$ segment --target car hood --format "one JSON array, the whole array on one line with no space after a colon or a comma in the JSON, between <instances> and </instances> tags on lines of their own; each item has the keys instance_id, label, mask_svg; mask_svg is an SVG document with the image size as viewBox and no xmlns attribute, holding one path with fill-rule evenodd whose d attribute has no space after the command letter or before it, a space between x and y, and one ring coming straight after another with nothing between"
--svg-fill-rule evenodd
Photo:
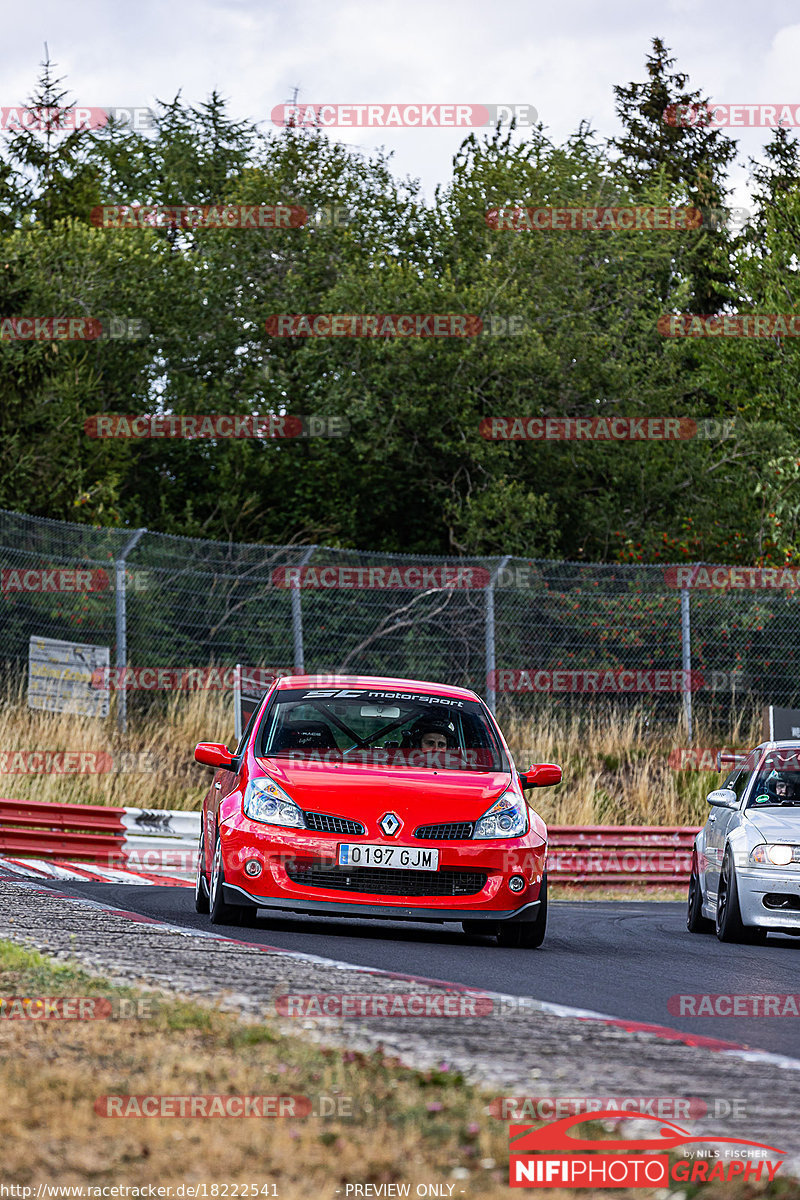
<instances>
[{"instance_id":1,"label":"car hood","mask_svg":"<svg viewBox=\"0 0 800 1200\"><path fill-rule=\"evenodd\" d=\"M788 808L784 810L777 809L767 810L748 810L747 815L748 820L767 842L777 842L800 843L800 808Z\"/></svg>"},{"instance_id":2,"label":"car hood","mask_svg":"<svg viewBox=\"0 0 800 1200\"><path fill-rule=\"evenodd\" d=\"M461 820L476 820L507 788L512 780L509 772L382 768L333 764L309 764L275 757L256 759L256 765L283 787L301 808L361 820L377 819L390 809L405 823L412 820L417 824Z\"/></svg>"}]
</instances>

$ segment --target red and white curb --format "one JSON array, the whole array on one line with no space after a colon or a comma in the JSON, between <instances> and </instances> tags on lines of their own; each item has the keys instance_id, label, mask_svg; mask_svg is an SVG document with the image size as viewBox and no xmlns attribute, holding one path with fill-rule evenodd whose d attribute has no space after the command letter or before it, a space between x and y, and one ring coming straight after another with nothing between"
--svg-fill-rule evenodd
<instances>
[{"instance_id":1,"label":"red and white curb","mask_svg":"<svg viewBox=\"0 0 800 1200\"><path fill-rule=\"evenodd\" d=\"M0 870L22 878L48 878L62 880L83 880L133 885L193 887L194 882L185 878L154 872L146 872L130 869L105 867L92 863L78 863L66 860L42 859L24 859L0 857Z\"/></svg>"}]
</instances>

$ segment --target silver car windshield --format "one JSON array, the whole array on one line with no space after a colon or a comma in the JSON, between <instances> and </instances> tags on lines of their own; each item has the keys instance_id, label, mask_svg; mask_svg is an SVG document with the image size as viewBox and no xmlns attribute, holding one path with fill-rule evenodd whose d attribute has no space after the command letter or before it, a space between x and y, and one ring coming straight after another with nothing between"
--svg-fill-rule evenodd
<instances>
[{"instance_id":1,"label":"silver car windshield","mask_svg":"<svg viewBox=\"0 0 800 1200\"><path fill-rule=\"evenodd\" d=\"M753 809L776 807L795 810L800 817L800 749L773 750L766 757L757 774L750 796L747 807Z\"/></svg>"}]
</instances>

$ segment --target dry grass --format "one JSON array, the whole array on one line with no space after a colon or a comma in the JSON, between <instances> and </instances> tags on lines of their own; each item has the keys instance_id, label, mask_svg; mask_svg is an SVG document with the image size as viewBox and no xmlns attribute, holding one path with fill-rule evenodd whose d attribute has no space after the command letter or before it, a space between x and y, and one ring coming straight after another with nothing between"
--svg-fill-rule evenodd
<instances>
[{"instance_id":1,"label":"dry grass","mask_svg":"<svg viewBox=\"0 0 800 1200\"><path fill-rule=\"evenodd\" d=\"M204 740L233 744L234 719L231 694L206 691L160 695L147 714L130 712L127 735L118 734L114 706L107 719L33 711L27 707L24 686L16 692L7 693L0 701L0 752L40 750L107 753L126 768L133 764L136 769L111 770L93 774L0 774L0 793L13 798L72 803L184 809L198 809L210 781L210 771L194 762L193 749L197 742Z\"/></svg>"},{"instance_id":2,"label":"dry grass","mask_svg":"<svg viewBox=\"0 0 800 1200\"><path fill-rule=\"evenodd\" d=\"M444 1063L434 1071L416 1071L378 1050L371 1054L322 1047L278 1032L266 1019L246 1022L212 1008L147 994L147 1018L76 1021L0 1019L0 1135L4 1185L66 1187L97 1188L173 1188L206 1184L206 1196L232 1197L243 1183L285 1200L345 1199L347 1184L407 1184L413 1198L418 1185L437 1185L441 1194L501 1200L509 1195L507 1123L488 1114L489 1095L466 1083ZM106 1117L97 1114L94 1103L103 1096L274 1096L306 1096L317 1110L322 1096L337 1115L298 1118ZM0 941L0 997L124 997L137 1002L133 989L113 987L73 966L57 966L40 954ZM770 1184L712 1184L698 1189L707 1200L736 1200L799 1195L791 1180ZM616 1189L618 1200L654 1200L665 1191ZM610 1193L590 1187L579 1192L587 1200L599 1200ZM568 1200L575 1191L548 1189L550 1200Z\"/></svg>"},{"instance_id":3,"label":"dry grass","mask_svg":"<svg viewBox=\"0 0 800 1200\"><path fill-rule=\"evenodd\" d=\"M438 1185L441 1194L501 1200L509 1195L507 1124L488 1114L489 1095L466 1083L444 1063L434 1071L416 1071L378 1050L371 1054L322 1047L279 1032L265 1019L246 1022L211 1008L166 997L141 996L152 1016L119 1020L72 1021L0 1019L0 1134L3 1184L35 1189L39 1186L94 1188L173 1188L206 1184L206 1197L231 1195L245 1183L281 1200L345 1199L347 1184L407 1184L413 1198L418 1185ZM103 1096L274 1096L306 1096L318 1111L321 1096L337 1115L282 1119L203 1117L108 1118L97 1114L94 1103ZM130 1012L138 997L131 988L116 988L74 966L58 966L37 953L0 940L0 997L126 997ZM713 1184L696 1188L708 1200L752 1200L756 1197L793 1198L800 1194L791 1180L769 1184ZM665 1191L616 1189L618 1200L654 1200ZM548 1189L550 1200L568 1200L575 1191ZM608 1190L581 1189L584 1200L600 1200ZM587 1126L602 1138L601 1127Z\"/></svg>"},{"instance_id":4,"label":"dry grass","mask_svg":"<svg viewBox=\"0 0 800 1200\"><path fill-rule=\"evenodd\" d=\"M548 822L562 824L695 824L705 820L705 795L719 778L715 773L675 770L667 764L670 751L686 744L681 726L651 728L643 710L572 713L552 705L532 718L511 712L499 718L520 768L536 761L556 761L564 767L564 784L535 793L535 807ZM145 755L149 770L72 775L0 775L0 793L14 798L79 803L184 809L198 809L210 778L209 771L193 762L193 747L200 739L233 744L232 695L207 690L159 695L143 713L132 705L127 736L118 735L114 711L106 720L29 711L23 688L0 700L0 751L33 750L88 750ZM746 710L738 716L722 741L728 746L750 747L760 739L758 714ZM695 733L695 745L721 745L720 735L701 728Z\"/></svg>"},{"instance_id":5,"label":"dry grass","mask_svg":"<svg viewBox=\"0 0 800 1200\"><path fill-rule=\"evenodd\" d=\"M538 761L550 761L562 764L564 781L558 788L548 788L534 794L534 806L548 823L569 825L610 824L679 825L704 823L707 813L706 796L720 778L716 772L674 769L668 762L671 751L686 746L686 736L680 724L652 729L644 709L590 711L577 715L552 706L532 718L513 713L498 716L519 767ZM733 748L750 748L761 740L760 715L747 708L736 717L723 739L701 726L695 730L694 745L704 747L724 745Z\"/></svg>"},{"instance_id":6,"label":"dry grass","mask_svg":"<svg viewBox=\"0 0 800 1200\"><path fill-rule=\"evenodd\" d=\"M328 1049L277 1033L267 1020L250 1024L200 1005L159 999L155 1016L143 1019L62 1022L0 1019L0 1129L4 1184L165 1185L205 1182L211 1184L275 1184L280 1200L305 1200L333 1194L347 1183L410 1183L413 1197L417 1183L455 1183L454 1195L507 1197L508 1147L506 1123L486 1114L487 1098L446 1067L429 1073L408 1069L378 1051L371 1055ZM320 1096L330 1097L342 1115L299 1119L173 1118L108 1118L97 1115L93 1106L100 1095L301 1095L318 1107ZM71 967L55 967L41 956L0 941L0 996L131 996Z\"/></svg>"}]
</instances>

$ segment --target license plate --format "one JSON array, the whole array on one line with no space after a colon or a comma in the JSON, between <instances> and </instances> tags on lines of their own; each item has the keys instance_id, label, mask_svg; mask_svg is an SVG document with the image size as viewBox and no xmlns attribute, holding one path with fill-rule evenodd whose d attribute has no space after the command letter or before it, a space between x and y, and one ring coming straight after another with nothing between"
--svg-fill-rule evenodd
<instances>
[{"instance_id":1,"label":"license plate","mask_svg":"<svg viewBox=\"0 0 800 1200\"><path fill-rule=\"evenodd\" d=\"M439 851L435 849L427 849L398 846L386 846L366 844L340 844L338 848L338 866L369 866L399 869L424 870L438 870Z\"/></svg>"}]
</instances>

